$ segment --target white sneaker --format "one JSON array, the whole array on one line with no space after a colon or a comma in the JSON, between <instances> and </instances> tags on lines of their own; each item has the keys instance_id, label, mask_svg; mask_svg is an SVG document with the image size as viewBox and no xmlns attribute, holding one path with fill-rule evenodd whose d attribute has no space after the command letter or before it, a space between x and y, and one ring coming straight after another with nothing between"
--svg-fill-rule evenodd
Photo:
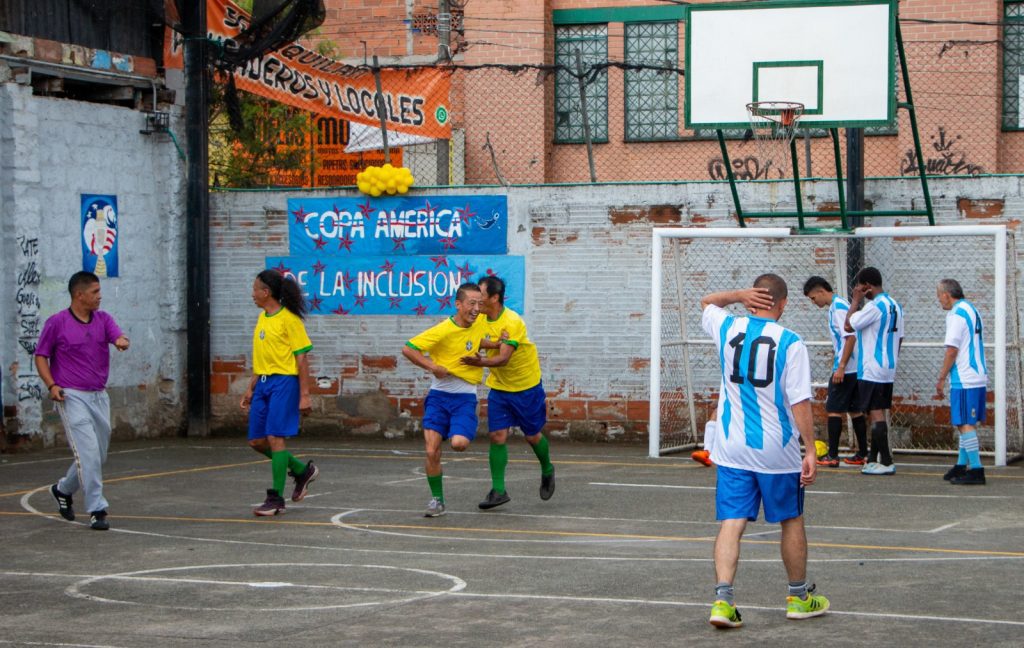
<instances>
[{"instance_id":1,"label":"white sneaker","mask_svg":"<svg viewBox=\"0 0 1024 648\"><path fill-rule=\"evenodd\" d=\"M871 463L866 466L861 472L868 475L891 475L895 474L896 470L895 464L886 465L879 463Z\"/></svg>"},{"instance_id":2,"label":"white sneaker","mask_svg":"<svg viewBox=\"0 0 1024 648\"><path fill-rule=\"evenodd\" d=\"M423 517L437 517L445 514L445 504L438 498L434 497L428 502L427 509Z\"/></svg>"}]
</instances>

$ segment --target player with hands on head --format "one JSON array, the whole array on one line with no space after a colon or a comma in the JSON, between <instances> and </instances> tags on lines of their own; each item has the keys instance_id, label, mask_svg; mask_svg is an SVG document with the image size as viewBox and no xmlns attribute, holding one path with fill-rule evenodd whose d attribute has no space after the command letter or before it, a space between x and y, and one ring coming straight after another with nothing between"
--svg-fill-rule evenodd
<instances>
[{"instance_id":1,"label":"player with hands on head","mask_svg":"<svg viewBox=\"0 0 1024 648\"><path fill-rule=\"evenodd\" d=\"M986 393L988 377L985 359L982 320L975 306L966 299L960 283L954 279L943 279L938 283L937 298L942 309L946 311L945 341L946 351L936 385L936 395L942 399L947 376L950 384L950 401L951 421L959 433L959 452L956 464L943 476L954 485L984 485L986 481L980 458L977 424L986 421Z\"/></svg>"},{"instance_id":2,"label":"player with hands on head","mask_svg":"<svg viewBox=\"0 0 1024 648\"><path fill-rule=\"evenodd\" d=\"M808 586L806 575L807 545L803 516L804 488L814 483L817 469L811 402L810 366L807 349L798 335L777 323L787 305L788 291L785 281L775 273L758 276L751 289L712 293L702 298L702 327L715 343L721 363L722 387L718 403L718 430L712 445L711 458L717 469L716 516L721 526L713 549L717 582L709 623L719 628L737 628L743 623L734 601L734 581L739 561L740 541L748 521L755 521L763 502L765 521L781 524L781 555L788 576L787 619L805 619L823 614L830 608L827 598L814 594L814 585ZM724 308L737 303L744 305L752 313L748 316L735 316ZM805 447L801 458L800 439Z\"/></svg>"},{"instance_id":3,"label":"player with hands on head","mask_svg":"<svg viewBox=\"0 0 1024 648\"><path fill-rule=\"evenodd\" d=\"M272 488L268 489L265 502L252 510L255 516L273 516L285 512L284 487L289 472L295 479L291 500L298 503L306 496L309 485L319 476L319 469L310 461L304 464L286 450L286 439L299 435L300 418L311 410L309 391L309 353L313 348L303 322L307 307L298 283L275 270L269 269L259 273L252 284L252 300L261 309L253 335L253 375L239 406L249 412L248 441L251 448L271 459L272 473Z\"/></svg>"},{"instance_id":4,"label":"player with hands on head","mask_svg":"<svg viewBox=\"0 0 1024 648\"><path fill-rule=\"evenodd\" d=\"M844 326L845 330L857 334L858 374L858 394L855 408L869 416L872 424L870 448L866 464L861 472L867 475L893 475L896 469L889 445L887 415L892 403L893 383L904 334L904 319L902 306L883 290L881 273L876 267L865 267L857 273L851 302Z\"/></svg>"},{"instance_id":5,"label":"player with hands on head","mask_svg":"<svg viewBox=\"0 0 1024 648\"><path fill-rule=\"evenodd\" d=\"M482 300L480 288L474 283L464 283L457 289L455 303L457 313L410 339L401 350L405 358L431 375L431 385L424 402L423 428L426 454L425 471L431 494L424 517L437 517L445 514L446 506L443 488L442 458L442 445L445 440L449 441L451 449L457 452L465 451L475 437L478 425L477 408L477 387L483 380L483 369L460 362L464 356L478 353L483 335L483 329L478 319Z\"/></svg>"},{"instance_id":6,"label":"player with hands on head","mask_svg":"<svg viewBox=\"0 0 1024 648\"><path fill-rule=\"evenodd\" d=\"M110 345L123 352L130 348L130 341L117 325L113 317L99 308L102 298L100 280L94 273L81 271L71 275L68 285L71 301L70 307L49 317L45 323L34 352L35 367L61 417L74 459L63 477L49 489L57 503L59 515L69 521L74 521L73 494L82 488L90 518L90 527L95 530L109 530L108 503L103 494L102 467L106 460L111 434L109 395L105 391L110 365Z\"/></svg>"}]
</instances>

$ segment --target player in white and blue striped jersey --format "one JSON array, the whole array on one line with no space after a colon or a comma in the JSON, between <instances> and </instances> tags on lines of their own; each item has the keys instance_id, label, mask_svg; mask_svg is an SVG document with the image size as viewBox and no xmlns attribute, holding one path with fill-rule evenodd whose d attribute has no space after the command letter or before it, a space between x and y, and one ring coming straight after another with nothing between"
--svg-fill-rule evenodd
<instances>
[{"instance_id":1,"label":"player in white and blue striped jersey","mask_svg":"<svg viewBox=\"0 0 1024 648\"><path fill-rule=\"evenodd\" d=\"M775 274L766 274L756 278L753 288L709 294L701 300L703 330L712 337L720 359L722 379L717 411L718 424L710 455L717 469L716 514L720 527L714 550L717 583L710 623L725 629L743 624L734 602L733 584L739 560L740 540L747 522L756 520L763 502L765 521L781 523L781 552L788 576L787 618L802 619L826 613L829 601L807 587L806 568L807 543L803 519L804 486L815 482L816 464L808 351L798 335L777 323L786 306L788 293L785 281ZM726 305L742 303L752 315L739 317L725 310ZM800 438L806 450L801 459Z\"/></svg>"},{"instance_id":2,"label":"player in white and blue striped jersey","mask_svg":"<svg viewBox=\"0 0 1024 648\"><path fill-rule=\"evenodd\" d=\"M950 383L951 422L959 431L959 454L957 462L944 478L955 485L976 485L985 484L984 470L981 463L976 428L978 423L986 421L986 391L988 380L983 338L983 327L980 315L972 303L965 299L961 285L955 279L943 279L938 283L937 298L943 310L947 310L945 341L946 353L936 386L937 395L942 397L947 375Z\"/></svg>"},{"instance_id":3,"label":"player in white and blue striped jersey","mask_svg":"<svg viewBox=\"0 0 1024 648\"><path fill-rule=\"evenodd\" d=\"M828 307L828 332L833 346L834 358L828 386L825 408L827 415L828 455L818 461L818 466L839 467L839 443L846 416L850 415L856 441L857 449L853 456L844 459L845 463L855 465L864 465L868 454L865 415L855 407L858 393L856 339L854 333L845 331L845 321L850 303L834 293L831 284L821 276L812 276L804 284L803 293L818 308Z\"/></svg>"},{"instance_id":4,"label":"player in white and blue striped jersey","mask_svg":"<svg viewBox=\"0 0 1024 648\"><path fill-rule=\"evenodd\" d=\"M904 320L902 307L883 290L881 273L876 267L865 267L857 274L850 307L846 317L845 330L857 333L858 409L869 415L872 425L870 448L866 466L861 470L864 475L890 475L895 473L895 466L889 446L886 413L891 407L893 386L898 359L904 333Z\"/></svg>"}]
</instances>

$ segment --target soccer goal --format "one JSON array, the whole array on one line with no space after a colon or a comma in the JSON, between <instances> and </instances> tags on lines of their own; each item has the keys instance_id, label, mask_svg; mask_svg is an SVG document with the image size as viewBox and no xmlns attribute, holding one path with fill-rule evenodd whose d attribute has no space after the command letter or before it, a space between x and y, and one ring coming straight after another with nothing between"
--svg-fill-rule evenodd
<instances>
[{"instance_id":1,"label":"soccer goal","mask_svg":"<svg viewBox=\"0 0 1024 648\"><path fill-rule=\"evenodd\" d=\"M652 244L652 297L649 446L650 457L694 448L702 442L704 423L716 407L721 377L713 344L700 327L700 298L710 292L748 287L759 274L772 271L787 280L790 296L781 323L798 333L808 346L815 389L815 422L824 434L824 399L832 361L832 347L828 337L826 309L818 309L802 293L803 283L814 274L828 279L838 295L849 298L849 284L860 269L871 265L881 270L885 290L903 306L906 332L896 374L890 422L891 447L899 451L955 453L958 440L949 418L948 387L942 399L935 395L935 385L944 355L945 314L935 297L938 280L956 278L981 314L985 333L986 361L990 375L988 421L978 429L983 453L999 465L1024 456L1024 419L1022 415L1021 284L1014 237L1004 226L926 226L922 227L867 227L848 232L797 234L786 228L654 228Z\"/></svg>"}]
</instances>

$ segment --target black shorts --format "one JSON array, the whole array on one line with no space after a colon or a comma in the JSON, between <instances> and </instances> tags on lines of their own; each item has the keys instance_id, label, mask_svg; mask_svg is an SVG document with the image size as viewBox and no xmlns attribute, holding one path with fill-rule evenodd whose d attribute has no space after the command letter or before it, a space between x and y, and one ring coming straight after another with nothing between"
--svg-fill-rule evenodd
<instances>
[{"instance_id":1,"label":"black shorts","mask_svg":"<svg viewBox=\"0 0 1024 648\"><path fill-rule=\"evenodd\" d=\"M856 410L866 413L875 410L886 410L891 408L893 383L879 383L863 380L858 380L858 396L856 404Z\"/></svg>"},{"instance_id":2,"label":"black shorts","mask_svg":"<svg viewBox=\"0 0 1024 648\"><path fill-rule=\"evenodd\" d=\"M840 414L851 412L859 412L856 406L858 401L858 381L856 372L845 373L842 383L835 383L830 380L828 385L825 406L826 412Z\"/></svg>"}]
</instances>

